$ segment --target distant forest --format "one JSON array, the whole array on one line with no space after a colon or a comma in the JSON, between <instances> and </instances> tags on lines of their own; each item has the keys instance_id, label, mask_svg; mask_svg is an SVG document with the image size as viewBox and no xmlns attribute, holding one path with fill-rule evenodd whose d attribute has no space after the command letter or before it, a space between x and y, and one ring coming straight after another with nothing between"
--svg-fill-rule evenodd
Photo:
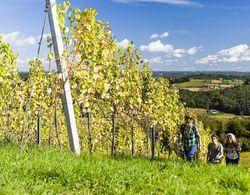
<instances>
[{"instance_id":1,"label":"distant forest","mask_svg":"<svg viewBox=\"0 0 250 195\"><path fill-rule=\"evenodd\" d=\"M250 72L187 72L183 71L171 72L158 71L154 71L153 73L154 77L160 77L167 78L170 82L170 84L187 82L191 80L192 79L204 79L208 80L221 78L225 80L239 79L240 80L246 81L246 80L250 81Z\"/></svg>"},{"instance_id":2,"label":"distant forest","mask_svg":"<svg viewBox=\"0 0 250 195\"><path fill-rule=\"evenodd\" d=\"M216 79L220 78L227 79L239 79L244 80L248 78L250 78L250 72L187 72L181 71L171 72L157 71L153 71L153 76L156 77L163 77L168 79L172 83L178 83L190 81L191 78L196 79ZM29 74L28 72L20 72L21 78L25 80L26 79L28 78Z\"/></svg>"},{"instance_id":3,"label":"distant forest","mask_svg":"<svg viewBox=\"0 0 250 195\"><path fill-rule=\"evenodd\" d=\"M154 72L154 77L162 77L167 78L170 82L170 84L187 82L193 79L204 79L209 80L222 78L224 80L230 80L237 79L245 81L243 86L238 86L222 90L218 89L219 90L203 91L192 91L184 89L180 89L180 93L181 101L184 102L185 106L195 108L216 109L223 112L236 114L237 115L250 115L250 72Z\"/></svg>"},{"instance_id":4,"label":"distant forest","mask_svg":"<svg viewBox=\"0 0 250 195\"><path fill-rule=\"evenodd\" d=\"M250 86L249 84L247 85L239 86L222 90L202 91L194 92L187 90L181 89L180 91L181 101L185 103L187 107L198 108L212 109L216 109L223 112L231 113L239 115L250 115Z\"/></svg>"}]
</instances>

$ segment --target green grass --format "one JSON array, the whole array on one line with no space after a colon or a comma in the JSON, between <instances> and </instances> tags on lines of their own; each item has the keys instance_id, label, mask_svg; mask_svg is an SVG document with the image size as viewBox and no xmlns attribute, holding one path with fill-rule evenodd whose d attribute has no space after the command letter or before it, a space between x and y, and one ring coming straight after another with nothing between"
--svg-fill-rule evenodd
<instances>
[{"instance_id":1,"label":"green grass","mask_svg":"<svg viewBox=\"0 0 250 195\"><path fill-rule=\"evenodd\" d=\"M240 166L211 165L196 163L189 163L178 160L157 160L151 161L145 158L139 157L134 158L126 157L121 157L112 158L102 155L95 154L93 155L84 154L77 156L66 150L61 151L55 148L39 147L30 147L27 151L20 155L18 147L14 145L6 144L0 145L0 170L1 174L0 179L0 194L97 194L194 194L250 194L250 169Z\"/></svg>"},{"instance_id":2,"label":"green grass","mask_svg":"<svg viewBox=\"0 0 250 195\"><path fill-rule=\"evenodd\" d=\"M199 79L191 79L190 81L181 83L176 83L175 85L179 88L183 89L187 89L191 91L207 91L212 90L214 89L205 88L201 87L204 85L211 84L211 81L213 80ZM243 83L243 81L237 81L227 80L223 80L221 84L224 85L242 85Z\"/></svg>"},{"instance_id":3,"label":"green grass","mask_svg":"<svg viewBox=\"0 0 250 195\"><path fill-rule=\"evenodd\" d=\"M243 166L250 168L250 152L242 152L240 156L240 161Z\"/></svg>"},{"instance_id":4,"label":"green grass","mask_svg":"<svg viewBox=\"0 0 250 195\"><path fill-rule=\"evenodd\" d=\"M208 114L206 109L200 108L191 108L192 111L196 114L200 116L204 115L205 116L209 118L222 119L220 120L235 118L237 117L242 118L242 117L241 115L237 115L229 113L219 112L217 113L219 114ZM250 117L250 116L244 115L243 117L249 117Z\"/></svg>"},{"instance_id":5,"label":"green grass","mask_svg":"<svg viewBox=\"0 0 250 195\"><path fill-rule=\"evenodd\" d=\"M200 87L205 84L207 83L207 81L203 79L192 79L191 81L180 83L176 83L175 85L180 88L196 88Z\"/></svg>"}]
</instances>

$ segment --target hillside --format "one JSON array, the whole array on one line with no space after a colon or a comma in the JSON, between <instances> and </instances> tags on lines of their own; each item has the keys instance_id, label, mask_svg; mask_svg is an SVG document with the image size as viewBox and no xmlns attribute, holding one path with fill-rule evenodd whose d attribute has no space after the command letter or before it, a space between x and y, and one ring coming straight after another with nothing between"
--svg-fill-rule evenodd
<instances>
[{"instance_id":1,"label":"hillside","mask_svg":"<svg viewBox=\"0 0 250 195\"><path fill-rule=\"evenodd\" d=\"M221 165L215 166L197 163L189 163L178 160L157 160L151 161L146 158L138 157L133 158L127 157L119 157L112 158L102 155L91 155L84 153L80 156L76 156L69 152L63 150L59 151L57 148L37 147L27 148L26 152L20 154L17 146L13 145L5 145L1 144L0 151L1 164L0 167L1 174L0 183L0 194L62 194L139 194L230 194L245 194L250 192L250 174L249 169L245 168L241 165L237 167Z\"/></svg>"}]
</instances>

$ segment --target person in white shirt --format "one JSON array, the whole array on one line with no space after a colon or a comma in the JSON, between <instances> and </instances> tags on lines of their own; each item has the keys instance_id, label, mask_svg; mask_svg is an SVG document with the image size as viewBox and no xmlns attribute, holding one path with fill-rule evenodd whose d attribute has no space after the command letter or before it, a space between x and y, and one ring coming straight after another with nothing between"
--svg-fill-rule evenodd
<instances>
[{"instance_id":1,"label":"person in white shirt","mask_svg":"<svg viewBox=\"0 0 250 195\"><path fill-rule=\"evenodd\" d=\"M226 136L225 142L224 145L224 151L226 158L226 164L233 164L238 165L240 157L240 149L241 151L240 145L236 138L234 134L230 133L229 132Z\"/></svg>"}]
</instances>

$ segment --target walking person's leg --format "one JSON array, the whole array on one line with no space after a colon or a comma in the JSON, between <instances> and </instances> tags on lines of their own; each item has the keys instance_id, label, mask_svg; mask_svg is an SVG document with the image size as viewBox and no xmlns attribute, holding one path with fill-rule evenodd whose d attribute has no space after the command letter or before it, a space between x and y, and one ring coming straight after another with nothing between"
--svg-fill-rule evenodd
<instances>
[{"instance_id":1,"label":"walking person's leg","mask_svg":"<svg viewBox=\"0 0 250 195\"><path fill-rule=\"evenodd\" d=\"M226 164L229 165L229 164L234 165L238 165L239 163L239 158L237 159L230 159L226 157Z\"/></svg>"},{"instance_id":2,"label":"walking person's leg","mask_svg":"<svg viewBox=\"0 0 250 195\"><path fill-rule=\"evenodd\" d=\"M185 150L186 158L188 161L193 161L194 160L194 156L197 150L197 144L192 145L189 149L190 150Z\"/></svg>"}]
</instances>

